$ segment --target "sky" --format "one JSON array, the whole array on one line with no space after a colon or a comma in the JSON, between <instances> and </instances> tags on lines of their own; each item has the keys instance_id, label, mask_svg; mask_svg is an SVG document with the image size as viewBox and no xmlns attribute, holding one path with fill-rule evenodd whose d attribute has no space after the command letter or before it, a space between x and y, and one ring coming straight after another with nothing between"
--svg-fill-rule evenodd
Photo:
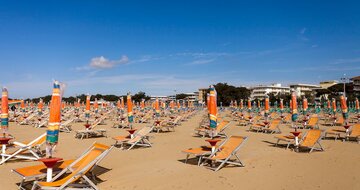
<instances>
[{"instance_id":1,"label":"sky","mask_svg":"<svg viewBox=\"0 0 360 190\"><path fill-rule=\"evenodd\" d=\"M251 86L261 84L280 83L284 85L299 83L317 84L321 81L330 80L339 80L345 73L347 77L360 76L360 1L220 1L216 0L146 1L133 0L129 1L94 1L90 0L64 1L0 1L0 86L7 86L11 98L25 98L49 95L52 89L52 80L58 80L66 84L65 96L87 93L94 94L98 93L122 95L128 92L135 93L142 90L149 95L169 95L182 92L193 92L221 81L236 86Z\"/></svg>"}]
</instances>

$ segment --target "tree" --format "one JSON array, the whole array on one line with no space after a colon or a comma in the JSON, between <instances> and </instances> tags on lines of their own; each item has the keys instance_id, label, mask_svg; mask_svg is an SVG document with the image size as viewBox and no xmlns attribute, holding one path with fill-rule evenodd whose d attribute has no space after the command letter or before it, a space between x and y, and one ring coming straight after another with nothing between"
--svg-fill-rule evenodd
<instances>
[{"instance_id":1,"label":"tree","mask_svg":"<svg viewBox=\"0 0 360 190\"><path fill-rule=\"evenodd\" d=\"M141 99L149 100L150 98L151 97L147 96L145 92L143 92L141 91L137 93L132 96L132 100L134 100L136 102L140 102L143 100Z\"/></svg>"}]
</instances>

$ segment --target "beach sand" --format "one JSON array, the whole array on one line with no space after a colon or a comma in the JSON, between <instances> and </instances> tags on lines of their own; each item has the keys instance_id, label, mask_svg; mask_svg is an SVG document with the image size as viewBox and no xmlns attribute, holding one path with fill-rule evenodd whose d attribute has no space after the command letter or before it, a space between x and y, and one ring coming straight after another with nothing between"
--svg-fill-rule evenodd
<instances>
[{"instance_id":1,"label":"beach sand","mask_svg":"<svg viewBox=\"0 0 360 190\"><path fill-rule=\"evenodd\" d=\"M360 189L360 163L360 145L354 142L345 142L330 140L323 140L321 145L325 148L325 152L297 153L283 147L273 147L275 134L268 134L248 132L248 126L237 126L237 122L232 122L230 126L225 133L229 135L249 136L249 139L239 152L240 157L246 167L236 167L228 166L216 172L196 165L196 161L190 160L188 164L184 164L185 155L180 151L189 148L208 144L204 138L193 137L194 128L198 126L202 115L206 112L201 112L177 127L175 132L161 133L150 133L154 137L150 139L154 146L150 148L139 148L128 151L115 148L99 165L107 169L98 178L103 181L98 184L99 189L109 190L114 189L128 189L139 190L156 189L163 190L176 189L180 190L184 189L271 189L275 190L292 189ZM113 121L106 121L107 125L101 125L96 128L104 128L108 130L108 138L95 138L80 140L74 138L74 132L68 133L61 133L55 156L67 159L75 158L95 141L109 145L114 143L111 137L119 135L127 135L127 130L111 128ZM42 163L35 161L12 161L0 166L0 189L17 189L17 183L21 181L18 175L9 171L14 168L29 166ZM31 126L20 126L10 122L10 132L15 136L17 141L28 141L45 132L46 128L36 129ZM291 130L288 125L281 125L282 134L288 134ZM77 123L72 126L74 130L83 128L83 123ZM134 124L137 129L150 124ZM326 127L321 126L324 130Z\"/></svg>"}]
</instances>

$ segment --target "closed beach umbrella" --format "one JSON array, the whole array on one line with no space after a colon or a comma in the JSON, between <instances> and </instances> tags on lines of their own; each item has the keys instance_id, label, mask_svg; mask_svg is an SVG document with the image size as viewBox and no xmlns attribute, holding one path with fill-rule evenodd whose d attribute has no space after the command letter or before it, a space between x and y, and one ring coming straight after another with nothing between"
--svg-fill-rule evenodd
<instances>
[{"instance_id":1,"label":"closed beach umbrella","mask_svg":"<svg viewBox=\"0 0 360 190\"><path fill-rule=\"evenodd\" d=\"M332 106L334 116L336 113L337 108L336 103L336 101L334 97L332 100Z\"/></svg>"},{"instance_id":2,"label":"closed beach umbrella","mask_svg":"<svg viewBox=\"0 0 360 190\"><path fill-rule=\"evenodd\" d=\"M127 95L127 107L128 117L128 121L130 125L130 129L132 127L131 124L132 122L133 124L133 112L132 108L133 110L132 106L133 107L131 98L131 94L129 92Z\"/></svg>"},{"instance_id":3,"label":"closed beach umbrella","mask_svg":"<svg viewBox=\"0 0 360 190\"><path fill-rule=\"evenodd\" d=\"M210 88L210 103L209 107L210 112L209 113L210 123L210 127L211 129L215 129L217 126L217 94L215 89L213 85L211 85Z\"/></svg>"},{"instance_id":4,"label":"closed beach umbrella","mask_svg":"<svg viewBox=\"0 0 360 190\"><path fill-rule=\"evenodd\" d=\"M292 121L294 122L296 121L298 116L297 111L297 100L296 93L294 90L291 95L291 101L290 106L291 104Z\"/></svg>"},{"instance_id":5,"label":"closed beach umbrella","mask_svg":"<svg viewBox=\"0 0 360 190\"><path fill-rule=\"evenodd\" d=\"M355 102L356 106L356 111L359 112L360 108L359 101L357 97Z\"/></svg>"},{"instance_id":6,"label":"closed beach umbrella","mask_svg":"<svg viewBox=\"0 0 360 190\"><path fill-rule=\"evenodd\" d=\"M20 105L22 113L23 112L25 112L25 104L24 100L21 100L21 104Z\"/></svg>"},{"instance_id":7,"label":"closed beach umbrella","mask_svg":"<svg viewBox=\"0 0 360 190\"><path fill-rule=\"evenodd\" d=\"M85 116L87 120L87 123L90 117L90 97L92 96L88 95L87 94L86 101Z\"/></svg>"},{"instance_id":8,"label":"closed beach umbrella","mask_svg":"<svg viewBox=\"0 0 360 190\"><path fill-rule=\"evenodd\" d=\"M38 114L41 115L42 115L43 108L44 104L43 106L43 100L40 98L38 105Z\"/></svg>"},{"instance_id":9,"label":"closed beach umbrella","mask_svg":"<svg viewBox=\"0 0 360 190\"><path fill-rule=\"evenodd\" d=\"M283 103L283 99L280 99L280 108L281 114L283 111L284 107Z\"/></svg>"},{"instance_id":10,"label":"closed beach umbrella","mask_svg":"<svg viewBox=\"0 0 360 190\"><path fill-rule=\"evenodd\" d=\"M304 115L307 111L308 107L308 102L307 98L304 98L303 101L303 107Z\"/></svg>"},{"instance_id":11,"label":"closed beach umbrella","mask_svg":"<svg viewBox=\"0 0 360 190\"><path fill-rule=\"evenodd\" d=\"M59 133L59 129L61 116L61 92L60 85L58 81L55 81L54 83L51 101L50 104L50 113L46 139L46 152L48 157L52 157L53 149L58 142Z\"/></svg>"},{"instance_id":12,"label":"closed beach umbrella","mask_svg":"<svg viewBox=\"0 0 360 190\"><path fill-rule=\"evenodd\" d=\"M347 106L346 99L343 94L342 96L341 94L340 98L342 113L344 119L346 124L347 124L348 114L348 110Z\"/></svg>"},{"instance_id":13,"label":"closed beach umbrella","mask_svg":"<svg viewBox=\"0 0 360 190\"><path fill-rule=\"evenodd\" d=\"M2 92L1 107L1 129L2 131L4 139L8 133L8 120L9 116L8 111L8 91L6 87L2 88Z\"/></svg>"},{"instance_id":14,"label":"closed beach umbrella","mask_svg":"<svg viewBox=\"0 0 360 190\"><path fill-rule=\"evenodd\" d=\"M252 108L251 105L252 107L251 102L251 100L249 98L247 101L247 106L249 111L249 113Z\"/></svg>"},{"instance_id":15,"label":"closed beach umbrella","mask_svg":"<svg viewBox=\"0 0 360 190\"><path fill-rule=\"evenodd\" d=\"M156 98L155 103L154 107L155 105L155 111L156 117L160 117L160 113L159 102L158 98Z\"/></svg>"}]
</instances>

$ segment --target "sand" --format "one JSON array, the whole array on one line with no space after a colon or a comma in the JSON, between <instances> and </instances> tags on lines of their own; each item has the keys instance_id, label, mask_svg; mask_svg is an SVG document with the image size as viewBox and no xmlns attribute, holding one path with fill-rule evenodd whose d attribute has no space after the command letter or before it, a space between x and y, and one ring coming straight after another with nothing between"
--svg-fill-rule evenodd
<instances>
[{"instance_id":1,"label":"sand","mask_svg":"<svg viewBox=\"0 0 360 190\"><path fill-rule=\"evenodd\" d=\"M325 152L297 153L289 149L273 146L275 134L266 134L247 131L248 127L237 126L237 122L232 122L230 127L226 130L226 134L248 136L249 139L239 152L240 157L246 167L226 167L217 172L196 165L194 161L184 164L185 155L180 150L207 144L205 138L193 137L194 129L201 120L202 111L188 121L183 122L181 126L177 127L175 132L161 133L152 133L153 138L150 139L153 144L152 148L142 148L126 151L115 148L99 165L108 169L97 177L103 181L98 183L98 187L105 190L116 189L131 189L136 190L157 189L161 190L176 189L263 189L360 189L360 163L360 145L354 142L345 142L330 140L322 140ZM66 159L76 158L80 154L91 144L95 141L110 145L114 143L112 136L128 134L126 130L111 128L113 121L106 121L107 124L98 127L107 129L109 138L95 138L80 140L74 138L74 132L60 134L60 143L57 148L56 156ZM36 161L13 161L0 166L0 179L1 189L16 189L21 179L17 175L10 172L11 169L38 164L41 163ZM45 132L46 128L36 129L31 126L20 126L10 122L10 132L20 141L27 141ZM290 129L288 125L281 125L282 134L289 134ZM83 129L82 123L73 124L73 129ZM135 124L136 129L149 124ZM320 128L326 129L325 125Z\"/></svg>"}]
</instances>

